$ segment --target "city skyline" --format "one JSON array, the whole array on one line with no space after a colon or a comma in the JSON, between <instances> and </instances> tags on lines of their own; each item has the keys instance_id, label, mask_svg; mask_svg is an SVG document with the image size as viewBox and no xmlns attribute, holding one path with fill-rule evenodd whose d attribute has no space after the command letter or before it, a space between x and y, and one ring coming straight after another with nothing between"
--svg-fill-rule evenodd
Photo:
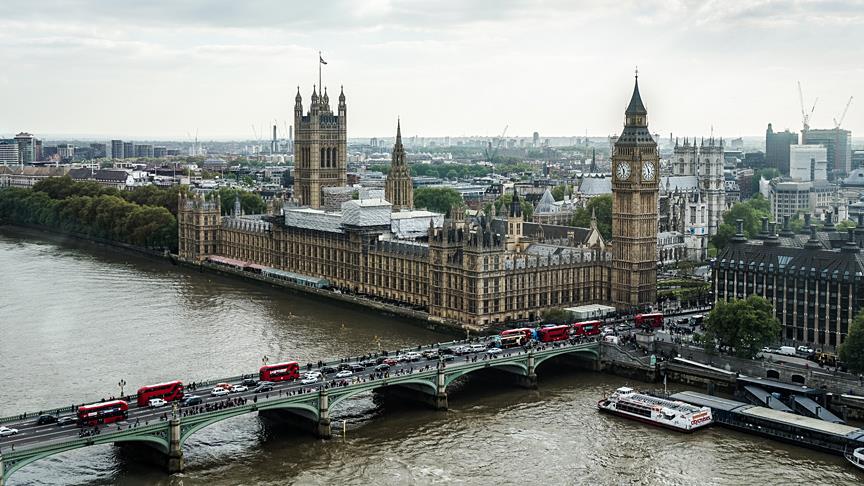
<instances>
[{"instance_id":1,"label":"city skyline","mask_svg":"<svg viewBox=\"0 0 864 486\"><path fill-rule=\"evenodd\" d=\"M198 131L200 140L251 139L254 131L276 123L281 133L289 123L297 85L307 103L318 77L318 50L325 56L324 83L334 93L344 84L353 139L391 134L397 115L402 117L406 136L498 136L505 125L512 136L528 136L536 130L544 137L619 134L622 121L613 115L625 106L620 94L630 85L635 65L640 66L643 94L653 101L651 131L663 135L708 136L759 136L770 121L776 129L800 130L801 118L796 81L802 81L806 105L820 97L810 126L830 129L849 97L864 98L859 82L863 69L854 65L855 46L864 41L862 3L758 2L731 5L718 2L626 2L612 7L600 2L559 2L454 3L330 2L317 7L261 1L239 10L228 3L187 3L180 9L90 0L71 7L34 2L31 9L13 9L0 22L0 61L15 68L0 74L0 89L17 94L7 98L0 133L33 132L61 136L187 140ZM854 100L843 127L857 133L864 131L864 119ZM117 21L132 23L120 30Z\"/></svg>"}]
</instances>

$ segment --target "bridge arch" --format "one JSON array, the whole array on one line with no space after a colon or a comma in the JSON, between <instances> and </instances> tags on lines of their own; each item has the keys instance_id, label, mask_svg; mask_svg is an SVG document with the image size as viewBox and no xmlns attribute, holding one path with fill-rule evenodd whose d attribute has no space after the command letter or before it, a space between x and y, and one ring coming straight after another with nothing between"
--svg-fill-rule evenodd
<instances>
[{"instance_id":1,"label":"bridge arch","mask_svg":"<svg viewBox=\"0 0 864 486\"><path fill-rule=\"evenodd\" d=\"M799 384L804 385L806 380L804 376L799 374L793 374L792 373L791 378L792 383Z\"/></svg>"},{"instance_id":2,"label":"bridge arch","mask_svg":"<svg viewBox=\"0 0 864 486\"><path fill-rule=\"evenodd\" d=\"M489 362L478 363L478 366L467 369L461 369L450 374L447 374L445 378L445 388L447 387L456 380L462 377L478 371L492 369L497 369L521 376L528 376L528 369L527 364L519 362L511 362L497 363L493 360Z\"/></svg>"},{"instance_id":3,"label":"bridge arch","mask_svg":"<svg viewBox=\"0 0 864 486\"><path fill-rule=\"evenodd\" d=\"M329 403L331 409L341 402L347 399L364 393L373 391L376 389L389 386L416 385L427 390L429 394L433 395L437 393L437 388L433 378L429 379L424 379L418 378L385 383L383 382L369 382L367 386L359 387L344 393L336 393L330 392L332 397Z\"/></svg>"},{"instance_id":4,"label":"bridge arch","mask_svg":"<svg viewBox=\"0 0 864 486\"><path fill-rule=\"evenodd\" d=\"M569 354L577 355L590 354L594 360L599 360L600 358L598 350L593 348L576 348L566 347L559 350L561 352L545 354L535 359L535 370L543 363L549 360L549 359Z\"/></svg>"},{"instance_id":5,"label":"bridge arch","mask_svg":"<svg viewBox=\"0 0 864 486\"><path fill-rule=\"evenodd\" d=\"M769 379L774 379L779 380L780 378L780 372L776 370L772 369L768 369L766 373L766 377Z\"/></svg>"}]
</instances>

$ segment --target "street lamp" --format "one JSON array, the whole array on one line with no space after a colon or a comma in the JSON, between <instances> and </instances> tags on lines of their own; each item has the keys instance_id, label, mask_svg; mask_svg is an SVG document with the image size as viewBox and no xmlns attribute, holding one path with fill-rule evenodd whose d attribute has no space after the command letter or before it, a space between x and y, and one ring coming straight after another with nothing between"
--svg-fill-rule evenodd
<instances>
[{"instance_id":1,"label":"street lamp","mask_svg":"<svg viewBox=\"0 0 864 486\"><path fill-rule=\"evenodd\" d=\"M269 361L269 357L266 355L265 354L262 358L262 363L265 367Z\"/></svg>"},{"instance_id":2,"label":"street lamp","mask_svg":"<svg viewBox=\"0 0 864 486\"><path fill-rule=\"evenodd\" d=\"M127 383L124 379L121 379L117 384L120 389L120 396L121 398L124 394L124 388Z\"/></svg>"}]
</instances>

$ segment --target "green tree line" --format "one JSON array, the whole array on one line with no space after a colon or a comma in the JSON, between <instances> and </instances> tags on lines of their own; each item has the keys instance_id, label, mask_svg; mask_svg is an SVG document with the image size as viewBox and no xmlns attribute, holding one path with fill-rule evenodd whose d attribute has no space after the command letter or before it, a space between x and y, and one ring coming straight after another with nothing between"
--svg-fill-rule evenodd
<instances>
[{"instance_id":1,"label":"green tree line","mask_svg":"<svg viewBox=\"0 0 864 486\"><path fill-rule=\"evenodd\" d=\"M166 247L173 251L177 250L177 223L176 216L178 187L164 189L147 186L131 191L122 191L102 186L94 182L76 182L67 177L42 180L30 188L7 188L0 191L0 216L12 223L41 225L61 231L74 233L146 247Z\"/></svg>"}]
</instances>

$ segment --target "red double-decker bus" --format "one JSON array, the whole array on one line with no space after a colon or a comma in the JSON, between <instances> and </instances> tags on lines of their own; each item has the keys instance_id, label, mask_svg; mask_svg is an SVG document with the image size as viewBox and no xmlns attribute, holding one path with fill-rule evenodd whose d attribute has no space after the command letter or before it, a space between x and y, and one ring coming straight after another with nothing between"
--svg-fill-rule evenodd
<instances>
[{"instance_id":1,"label":"red double-decker bus","mask_svg":"<svg viewBox=\"0 0 864 486\"><path fill-rule=\"evenodd\" d=\"M635 317L635 323L637 327L649 328L654 329L662 327L664 323L664 314L660 313L645 313L643 314L637 314Z\"/></svg>"},{"instance_id":2,"label":"red double-decker bus","mask_svg":"<svg viewBox=\"0 0 864 486\"><path fill-rule=\"evenodd\" d=\"M544 342L553 342L567 340L570 336L570 331L571 327L568 325L559 325L557 326L543 327L537 331L539 341Z\"/></svg>"},{"instance_id":3,"label":"red double-decker bus","mask_svg":"<svg viewBox=\"0 0 864 486\"><path fill-rule=\"evenodd\" d=\"M533 330L529 328L519 328L513 329L505 330L499 333L499 337L503 338L511 336L521 336L522 338L520 344L524 344L531 340L533 336Z\"/></svg>"},{"instance_id":4,"label":"red double-decker bus","mask_svg":"<svg viewBox=\"0 0 864 486\"><path fill-rule=\"evenodd\" d=\"M573 334L575 336L592 336L599 335L601 332L602 322L597 320L587 321L577 322L572 324Z\"/></svg>"},{"instance_id":5,"label":"red double-decker bus","mask_svg":"<svg viewBox=\"0 0 864 486\"><path fill-rule=\"evenodd\" d=\"M273 382L280 381L285 381L299 379L299 362L285 362L285 363L263 366L259 370L259 374L260 380Z\"/></svg>"},{"instance_id":6,"label":"red double-decker bus","mask_svg":"<svg viewBox=\"0 0 864 486\"><path fill-rule=\"evenodd\" d=\"M497 342L497 346L503 349L512 348L522 346L529 342L529 338L526 338L524 334L511 334L506 336L499 336Z\"/></svg>"},{"instance_id":7,"label":"red double-decker bus","mask_svg":"<svg viewBox=\"0 0 864 486\"><path fill-rule=\"evenodd\" d=\"M113 400L105 402L88 405L80 406L77 411L78 426L93 426L99 424L107 424L124 420L128 417L128 402L121 400Z\"/></svg>"},{"instance_id":8,"label":"red double-decker bus","mask_svg":"<svg viewBox=\"0 0 864 486\"><path fill-rule=\"evenodd\" d=\"M150 385L139 388L137 392L137 403L139 407L147 407L150 399L157 398L161 398L168 402L183 398L184 390L182 382L176 380L169 382L154 385Z\"/></svg>"}]
</instances>

